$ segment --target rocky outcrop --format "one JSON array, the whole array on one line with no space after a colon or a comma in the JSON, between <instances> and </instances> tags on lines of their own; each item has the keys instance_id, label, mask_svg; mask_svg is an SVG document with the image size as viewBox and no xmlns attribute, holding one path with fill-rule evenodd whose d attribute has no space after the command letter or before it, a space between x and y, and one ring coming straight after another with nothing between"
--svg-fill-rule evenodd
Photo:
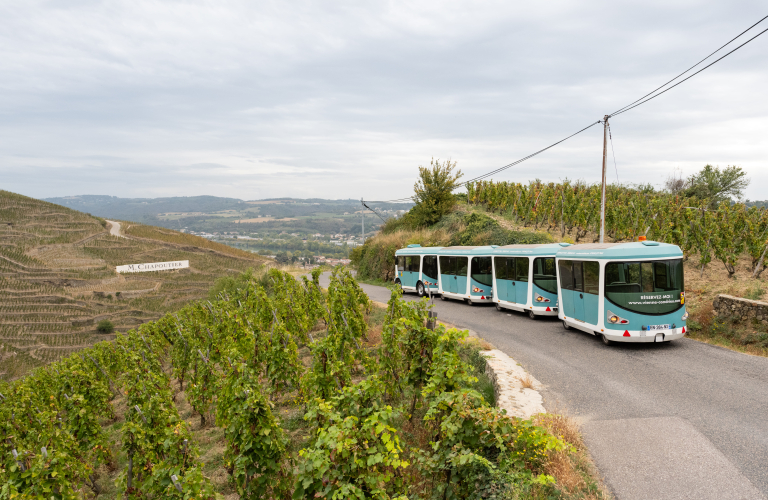
<instances>
[{"instance_id":1,"label":"rocky outcrop","mask_svg":"<svg viewBox=\"0 0 768 500\"><path fill-rule=\"evenodd\" d=\"M718 316L729 316L743 321L753 319L760 321L764 324L768 324L768 303L721 294L717 296L713 303L713 307Z\"/></svg>"}]
</instances>

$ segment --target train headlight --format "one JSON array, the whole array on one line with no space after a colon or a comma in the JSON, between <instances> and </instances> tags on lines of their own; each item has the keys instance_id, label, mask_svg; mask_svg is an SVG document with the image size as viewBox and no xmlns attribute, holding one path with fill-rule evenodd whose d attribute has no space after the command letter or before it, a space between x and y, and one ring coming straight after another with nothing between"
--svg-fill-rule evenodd
<instances>
[{"instance_id":1,"label":"train headlight","mask_svg":"<svg viewBox=\"0 0 768 500\"><path fill-rule=\"evenodd\" d=\"M688 311L687 311L682 315L681 319L684 321L687 320L687 319L689 315Z\"/></svg>"},{"instance_id":2,"label":"train headlight","mask_svg":"<svg viewBox=\"0 0 768 500\"><path fill-rule=\"evenodd\" d=\"M481 289L477 288L479 287L474 287L473 290L473 292L480 293L478 292L482 292L485 290Z\"/></svg>"},{"instance_id":3,"label":"train headlight","mask_svg":"<svg viewBox=\"0 0 768 500\"><path fill-rule=\"evenodd\" d=\"M545 297L544 297L537 293L534 293L534 297L535 301L542 303L547 303L551 301Z\"/></svg>"},{"instance_id":4,"label":"train headlight","mask_svg":"<svg viewBox=\"0 0 768 500\"><path fill-rule=\"evenodd\" d=\"M609 323L614 324L627 324L630 322L629 321L613 313L609 310L608 312L607 310L607 319Z\"/></svg>"}]
</instances>

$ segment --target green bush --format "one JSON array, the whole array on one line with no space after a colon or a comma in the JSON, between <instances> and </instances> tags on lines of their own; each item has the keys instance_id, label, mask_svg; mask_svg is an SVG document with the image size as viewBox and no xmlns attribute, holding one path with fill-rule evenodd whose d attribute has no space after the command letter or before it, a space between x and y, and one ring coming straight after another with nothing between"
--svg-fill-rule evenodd
<instances>
[{"instance_id":1,"label":"green bush","mask_svg":"<svg viewBox=\"0 0 768 500\"><path fill-rule=\"evenodd\" d=\"M109 319L104 319L99 322L97 326L97 331L104 334L109 334L114 332L114 325Z\"/></svg>"}]
</instances>

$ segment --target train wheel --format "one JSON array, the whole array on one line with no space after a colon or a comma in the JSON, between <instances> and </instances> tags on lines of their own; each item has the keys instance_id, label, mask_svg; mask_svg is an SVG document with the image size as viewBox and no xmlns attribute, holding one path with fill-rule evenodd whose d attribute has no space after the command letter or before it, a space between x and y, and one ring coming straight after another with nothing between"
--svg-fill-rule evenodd
<instances>
[{"instance_id":1,"label":"train wheel","mask_svg":"<svg viewBox=\"0 0 768 500\"><path fill-rule=\"evenodd\" d=\"M604 345L608 346L613 344L613 341L609 340L606 335L602 334L600 334L600 337Z\"/></svg>"},{"instance_id":2,"label":"train wheel","mask_svg":"<svg viewBox=\"0 0 768 500\"><path fill-rule=\"evenodd\" d=\"M528 313L529 318L533 320L537 319L536 318L536 316L534 312L535 311L529 310Z\"/></svg>"},{"instance_id":3,"label":"train wheel","mask_svg":"<svg viewBox=\"0 0 768 500\"><path fill-rule=\"evenodd\" d=\"M449 299L443 294L440 295L441 300L446 301Z\"/></svg>"},{"instance_id":4,"label":"train wheel","mask_svg":"<svg viewBox=\"0 0 768 500\"><path fill-rule=\"evenodd\" d=\"M425 290L424 286L422 282L419 282L417 285L417 293L419 297L423 297L425 294Z\"/></svg>"},{"instance_id":5,"label":"train wheel","mask_svg":"<svg viewBox=\"0 0 768 500\"><path fill-rule=\"evenodd\" d=\"M562 320L562 324L565 330L571 330L571 327L567 324L565 320Z\"/></svg>"},{"instance_id":6,"label":"train wheel","mask_svg":"<svg viewBox=\"0 0 768 500\"><path fill-rule=\"evenodd\" d=\"M496 303L496 308L498 312L499 310L499 312L503 311L503 310L502 306L498 303Z\"/></svg>"},{"instance_id":7,"label":"train wheel","mask_svg":"<svg viewBox=\"0 0 768 500\"><path fill-rule=\"evenodd\" d=\"M470 306L473 306L474 304L472 300L473 299L466 299L466 303Z\"/></svg>"}]
</instances>

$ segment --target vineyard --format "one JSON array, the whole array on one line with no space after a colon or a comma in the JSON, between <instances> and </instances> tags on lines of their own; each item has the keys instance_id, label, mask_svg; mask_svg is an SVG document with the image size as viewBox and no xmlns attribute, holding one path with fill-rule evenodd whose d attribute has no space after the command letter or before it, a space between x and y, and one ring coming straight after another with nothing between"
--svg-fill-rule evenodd
<instances>
[{"instance_id":1,"label":"vineyard","mask_svg":"<svg viewBox=\"0 0 768 500\"><path fill-rule=\"evenodd\" d=\"M121 238L110 235L103 220L78 211L0 190L0 378L11 379L21 376L33 368L50 362L104 339L96 331L96 323L107 318L121 331L161 317L165 313L179 309L189 302L206 296L212 284L223 275L240 273L251 267L258 268L265 262L260 257L197 237L140 225L132 227L140 236ZM190 259L192 267L188 270L127 276L117 275L113 266L128 263Z\"/></svg>"},{"instance_id":2,"label":"vineyard","mask_svg":"<svg viewBox=\"0 0 768 500\"><path fill-rule=\"evenodd\" d=\"M220 427L225 445L223 463L236 498L551 498L569 492L549 473L553 457L569 457L574 447L540 426L507 415L490 404L477 388L476 367L463 332L441 326L427 328L428 302L404 302L394 290L379 331L368 330L373 305L346 270L335 269L327 293L319 287L317 274L299 279L271 269L266 288L253 281L219 300L193 303L178 311L32 372L29 376L11 383L0 383L0 425L4 439L0 445L0 498L93 498L108 490L121 498L219 498L222 494L207 475L189 421L182 419L177 406L183 395L200 418L200 427ZM600 498L594 484L581 480L577 498Z\"/></svg>"},{"instance_id":3,"label":"vineyard","mask_svg":"<svg viewBox=\"0 0 768 500\"><path fill-rule=\"evenodd\" d=\"M763 270L768 244L768 209L754 207L748 208L743 204L723 203L713 209L706 201L661 192L633 189L622 186L607 186L605 224L607 241L631 241L642 235L649 239L678 245L687 257L697 254L701 271L714 260L723 264L729 276L733 276L738 258L745 253L750 257L753 277L758 278ZM589 235L599 235L601 199L601 189L599 185L565 182L559 184L534 182L528 184L485 181L467 183L467 198L470 205L484 205L489 211L509 214L522 225L559 232L561 237L570 236L578 243Z\"/></svg>"}]
</instances>

